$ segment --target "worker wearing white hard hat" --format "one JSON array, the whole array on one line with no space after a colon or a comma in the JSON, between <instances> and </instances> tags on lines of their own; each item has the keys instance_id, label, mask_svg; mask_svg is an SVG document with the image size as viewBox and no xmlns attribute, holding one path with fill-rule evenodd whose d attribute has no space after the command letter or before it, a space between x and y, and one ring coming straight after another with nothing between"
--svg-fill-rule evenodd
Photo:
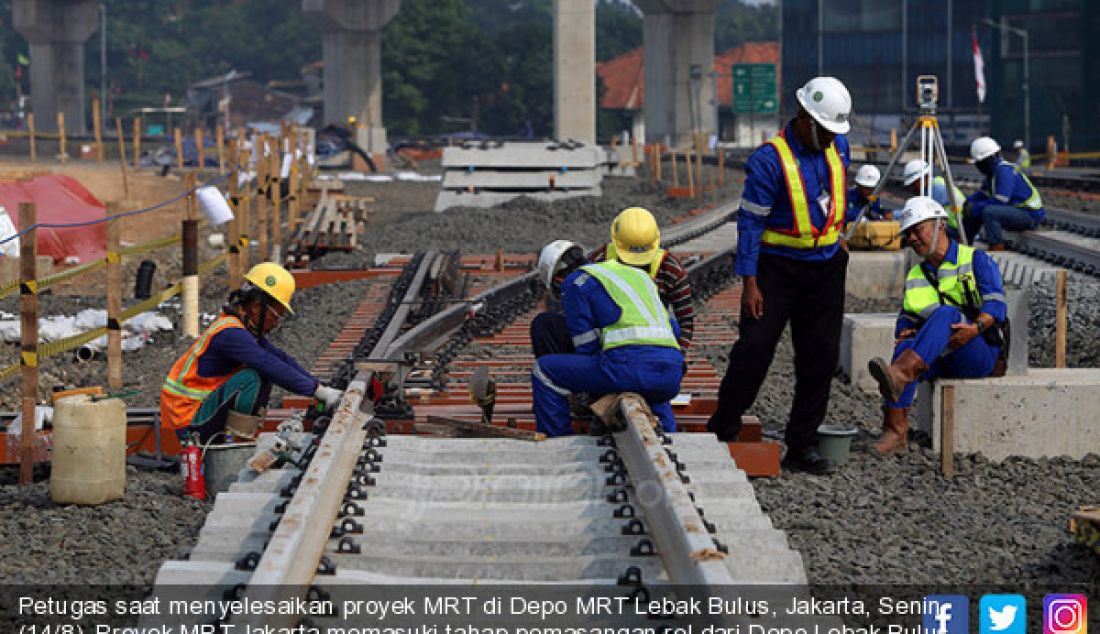
<instances>
[{"instance_id":1,"label":"worker wearing white hard hat","mask_svg":"<svg viewBox=\"0 0 1100 634\"><path fill-rule=\"evenodd\" d=\"M903 305L895 326L895 347L891 364L879 356L869 361L868 370L878 383L884 402L884 432L874 447L878 453L891 453L907 445L908 417L918 381L938 377L977 378L1003 374L1006 355L1004 336L1007 313L1004 288L998 266L987 253L949 238L946 231L947 214L940 204L929 197L918 196L909 199L894 217L899 221L904 241L922 260L910 269L906 281Z\"/></svg>"},{"instance_id":2,"label":"worker wearing white hard hat","mask_svg":"<svg viewBox=\"0 0 1100 634\"><path fill-rule=\"evenodd\" d=\"M872 194L881 178L881 174L877 167L866 163L860 167L854 180L855 186L848 190L847 201L848 208L846 221L850 223L860 217L861 210L866 206L866 211L862 214L862 219L872 221L882 220L888 216L889 212L883 212L880 199Z\"/></svg>"},{"instance_id":3,"label":"worker wearing white hard hat","mask_svg":"<svg viewBox=\"0 0 1100 634\"><path fill-rule=\"evenodd\" d=\"M556 241L543 249L539 259L539 276L552 294L560 294L565 320L574 349L573 353L547 354L537 358L532 368L532 394L537 430L550 436L573 434L569 398L583 393L593 398L616 392L633 392L645 399L665 431L675 431L675 421L669 401L678 394L682 377L684 356L677 342L679 327L669 315L648 272L648 261L631 264L618 258L586 265L581 251L568 241Z\"/></svg>"},{"instance_id":4,"label":"worker wearing white hard hat","mask_svg":"<svg viewBox=\"0 0 1100 634\"><path fill-rule=\"evenodd\" d=\"M979 137L972 142L970 150L971 159L984 177L981 189L968 197L964 221L967 236L976 237L981 229L990 252L1004 250L1003 230L1022 231L1037 228L1043 219L1045 212L1039 192L1017 164L1003 160L1000 154L1001 147L991 137Z\"/></svg>"},{"instance_id":5,"label":"worker wearing white hard hat","mask_svg":"<svg viewBox=\"0 0 1100 634\"><path fill-rule=\"evenodd\" d=\"M919 159L913 159L906 163L903 170L903 184L911 195L920 195L922 187L935 201L941 205L948 214L948 234L955 239L959 239L958 224L966 198L962 191L954 187L954 202L948 195L948 185L945 178L941 175L932 176L933 171L926 161Z\"/></svg>"},{"instance_id":6,"label":"worker wearing white hard hat","mask_svg":"<svg viewBox=\"0 0 1100 634\"><path fill-rule=\"evenodd\" d=\"M1025 174L1030 172L1031 164L1031 157L1023 141L1018 139L1013 142L1013 149L1015 156L1013 157L1013 161Z\"/></svg>"},{"instance_id":7,"label":"worker wearing white hard hat","mask_svg":"<svg viewBox=\"0 0 1100 634\"><path fill-rule=\"evenodd\" d=\"M778 339L789 321L794 334L796 387L785 438L788 450L784 463L789 467L817 474L829 473L836 465L817 452L817 427L823 422L838 354L848 256L838 240L847 215L849 145L845 134L850 130L852 99L844 84L834 77L814 77L794 93L800 109L778 134L756 149L746 163L746 179L738 216L738 248L735 267L743 282L739 338L732 349L728 369L720 388L717 408L707 427L723 441L735 440L740 432L742 415L751 407L766 377Z\"/></svg>"}]
</instances>

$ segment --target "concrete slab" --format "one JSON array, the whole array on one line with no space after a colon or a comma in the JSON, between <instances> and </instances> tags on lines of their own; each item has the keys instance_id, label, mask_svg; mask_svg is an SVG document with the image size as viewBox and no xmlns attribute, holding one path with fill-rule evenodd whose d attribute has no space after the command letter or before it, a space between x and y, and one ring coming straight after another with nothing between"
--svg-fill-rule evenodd
<instances>
[{"instance_id":1,"label":"concrete slab","mask_svg":"<svg viewBox=\"0 0 1100 634\"><path fill-rule=\"evenodd\" d=\"M840 347L840 368L851 384L864 392L873 394L878 392L877 384L867 371L867 362L874 357L879 356L889 359L892 353L894 344L894 328L897 317L897 313L845 313L842 329Z\"/></svg>"},{"instance_id":2,"label":"concrete slab","mask_svg":"<svg viewBox=\"0 0 1100 634\"><path fill-rule=\"evenodd\" d=\"M600 146L587 144L572 150L554 143L535 143L509 142L497 147L483 149L479 147L465 148L456 146L445 148L442 159L442 165L445 170L456 168L479 167L491 167L515 169L523 168L532 169L549 168L553 169L574 168L594 170L606 160L606 153Z\"/></svg>"},{"instance_id":3,"label":"concrete slab","mask_svg":"<svg viewBox=\"0 0 1100 634\"><path fill-rule=\"evenodd\" d=\"M447 170L442 181L444 189L463 189L474 187L484 190L588 189L600 185L603 176L595 170L570 170L566 171L547 169L537 169L520 172L479 169L477 170Z\"/></svg>"},{"instance_id":4,"label":"concrete slab","mask_svg":"<svg viewBox=\"0 0 1100 634\"><path fill-rule=\"evenodd\" d=\"M848 266L846 288L848 293L856 297L868 299L879 298L897 298L900 303L904 290L904 279L911 265L908 258L908 251L876 252L852 251L850 255Z\"/></svg>"},{"instance_id":5,"label":"concrete slab","mask_svg":"<svg viewBox=\"0 0 1100 634\"><path fill-rule=\"evenodd\" d=\"M1030 369L1026 375L1009 376L993 379L961 379L939 380L930 388L931 404L917 413L923 428L931 430L934 450L939 451L942 441L943 387L954 386L954 446L957 453L978 452L993 460L1002 460L1010 456L1037 458L1063 456L1079 459L1090 453L1100 454L1100 428L1095 421L1100 408L1100 369L1043 369Z\"/></svg>"}]
</instances>

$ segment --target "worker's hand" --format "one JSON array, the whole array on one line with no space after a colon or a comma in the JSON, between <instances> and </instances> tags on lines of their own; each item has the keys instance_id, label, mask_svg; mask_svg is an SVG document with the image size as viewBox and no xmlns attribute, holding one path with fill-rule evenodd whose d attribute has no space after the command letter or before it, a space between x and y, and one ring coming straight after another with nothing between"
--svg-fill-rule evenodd
<instances>
[{"instance_id":1,"label":"worker's hand","mask_svg":"<svg viewBox=\"0 0 1100 634\"><path fill-rule=\"evenodd\" d=\"M842 249L846 252L850 252L850 249L847 238L843 234L839 238L839 244Z\"/></svg>"},{"instance_id":2,"label":"worker's hand","mask_svg":"<svg viewBox=\"0 0 1100 634\"><path fill-rule=\"evenodd\" d=\"M754 319L761 319L764 313L764 299L757 285L755 276L746 276L744 279L744 285L742 297L741 312L742 316Z\"/></svg>"},{"instance_id":3,"label":"worker's hand","mask_svg":"<svg viewBox=\"0 0 1100 634\"><path fill-rule=\"evenodd\" d=\"M343 395L343 392L334 388L319 384L313 395L316 399L324 404L326 410L334 408L339 402Z\"/></svg>"},{"instance_id":4,"label":"worker's hand","mask_svg":"<svg viewBox=\"0 0 1100 634\"><path fill-rule=\"evenodd\" d=\"M964 346L979 334L976 324L972 323L957 323L951 325L953 333L948 342L948 349L952 351L956 350Z\"/></svg>"},{"instance_id":5,"label":"worker's hand","mask_svg":"<svg viewBox=\"0 0 1100 634\"><path fill-rule=\"evenodd\" d=\"M899 344L899 343L916 335L917 334L917 330L913 328L906 328L899 332L895 340L895 345Z\"/></svg>"}]
</instances>

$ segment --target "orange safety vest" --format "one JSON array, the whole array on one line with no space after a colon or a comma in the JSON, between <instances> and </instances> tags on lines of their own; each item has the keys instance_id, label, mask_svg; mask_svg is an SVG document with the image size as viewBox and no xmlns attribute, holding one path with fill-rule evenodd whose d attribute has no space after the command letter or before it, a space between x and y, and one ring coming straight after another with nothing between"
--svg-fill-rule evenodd
<instances>
[{"instance_id":1,"label":"orange safety vest","mask_svg":"<svg viewBox=\"0 0 1100 634\"><path fill-rule=\"evenodd\" d=\"M830 174L831 198L828 216L822 229L815 228L811 220L810 203L800 171L798 161L793 154L783 132L767 141L777 152L784 175L792 208L793 224L790 228L767 227L762 236L762 243L774 246L782 246L800 249L811 249L836 243L845 218L846 202L846 170L834 143L824 151Z\"/></svg>"},{"instance_id":2,"label":"orange safety vest","mask_svg":"<svg viewBox=\"0 0 1100 634\"><path fill-rule=\"evenodd\" d=\"M240 365L234 371L224 375L212 377L203 377L198 374L198 360L206 351L214 335L229 328L245 328L238 317L223 314L214 322L208 328L173 365L163 385L160 400L161 423L163 427L182 429L190 425L203 400L211 393L223 384L245 365Z\"/></svg>"}]
</instances>

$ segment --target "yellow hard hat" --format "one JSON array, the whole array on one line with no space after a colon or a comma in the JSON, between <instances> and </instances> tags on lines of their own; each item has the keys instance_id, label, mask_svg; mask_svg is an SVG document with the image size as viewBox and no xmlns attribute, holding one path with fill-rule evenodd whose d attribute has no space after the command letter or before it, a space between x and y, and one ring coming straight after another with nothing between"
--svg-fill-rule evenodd
<instances>
[{"instance_id":1,"label":"yellow hard hat","mask_svg":"<svg viewBox=\"0 0 1100 634\"><path fill-rule=\"evenodd\" d=\"M357 123L357 117L353 115L349 116L348 116L347 120L348 124L352 125L356 125Z\"/></svg>"},{"instance_id":2,"label":"yellow hard hat","mask_svg":"<svg viewBox=\"0 0 1100 634\"><path fill-rule=\"evenodd\" d=\"M280 303L289 313L295 314L289 303L296 288L295 278L285 268L275 262L262 262L252 267L244 277L249 282Z\"/></svg>"},{"instance_id":3,"label":"yellow hard hat","mask_svg":"<svg viewBox=\"0 0 1100 634\"><path fill-rule=\"evenodd\" d=\"M632 207L624 210L616 217L611 226L611 240L615 247L617 258L626 264L638 266L647 265L652 261L660 246L660 233L656 220L651 212L641 207Z\"/></svg>"}]
</instances>

